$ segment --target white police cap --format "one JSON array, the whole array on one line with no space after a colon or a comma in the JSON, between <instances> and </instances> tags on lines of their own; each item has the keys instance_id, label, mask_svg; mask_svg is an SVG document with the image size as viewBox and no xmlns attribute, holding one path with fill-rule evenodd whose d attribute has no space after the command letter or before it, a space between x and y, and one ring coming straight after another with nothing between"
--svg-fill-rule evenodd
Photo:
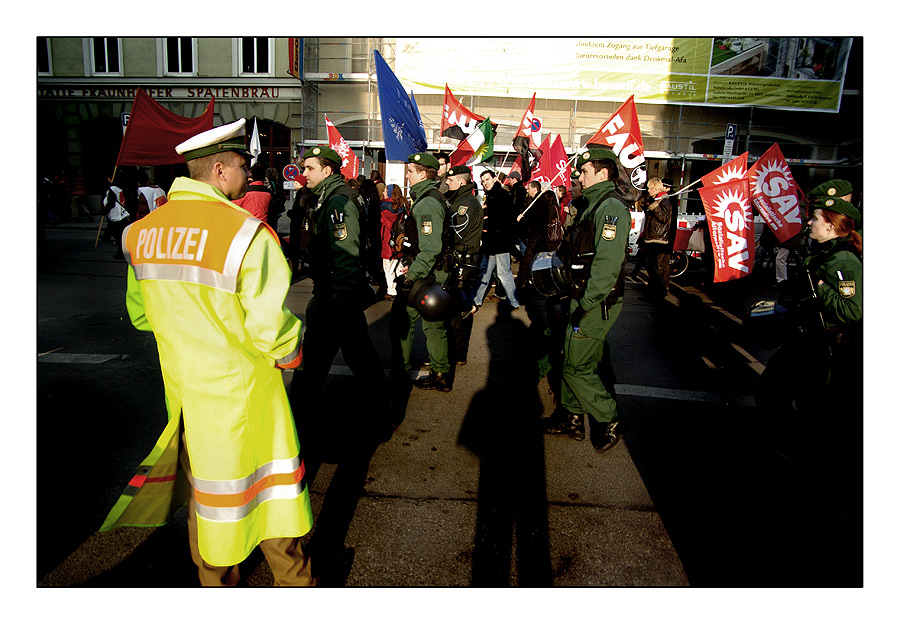
<instances>
[{"instance_id":1,"label":"white police cap","mask_svg":"<svg viewBox=\"0 0 900 624\"><path fill-rule=\"evenodd\" d=\"M237 152L247 158L251 158L251 154L246 148L243 138L245 134L245 117L234 122L202 132L176 146L175 151L184 156L186 161L222 152L231 151ZM240 136L240 140L232 140Z\"/></svg>"}]
</instances>

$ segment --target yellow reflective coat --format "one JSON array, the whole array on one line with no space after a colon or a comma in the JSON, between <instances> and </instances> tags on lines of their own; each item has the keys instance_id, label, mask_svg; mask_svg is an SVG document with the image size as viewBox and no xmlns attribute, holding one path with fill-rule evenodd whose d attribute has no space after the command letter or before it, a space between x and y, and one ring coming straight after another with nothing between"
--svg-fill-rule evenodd
<instances>
[{"instance_id":1,"label":"yellow reflective coat","mask_svg":"<svg viewBox=\"0 0 900 624\"><path fill-rule=\"evenodd\" d=\"M291 276L277 237L265 224L232 203L212 186L186 178L177 178L172 187L167 203L132 225L123 233L124 251L129 262L126 304L132 323L139 329L153 332L157 341L170 424L100 530L123 525L155 525L167 520L176 464L178 427L171 422L182 417L197 506L198 544L202 559L214 565L233 565L243 560L262 539L301 536L311 529L312 516L298 439L280 369L299 365L301 323L284 304ZM140 504L142 489L157 504Z\"/></svg>"}]
</instances>

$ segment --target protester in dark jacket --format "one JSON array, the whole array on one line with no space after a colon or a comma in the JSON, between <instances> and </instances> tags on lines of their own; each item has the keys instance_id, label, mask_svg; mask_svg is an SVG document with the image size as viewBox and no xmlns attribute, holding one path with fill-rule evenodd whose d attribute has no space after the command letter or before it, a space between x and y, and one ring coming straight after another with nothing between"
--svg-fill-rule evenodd
<instances>
[{"instance_id":1,"label":"protester in dark jacket","mask_svg":"<svg viewBox=\"0 0 900 624\"><path fill-rule=\"evenodd\" d=\"M482 184L485 190L485 199L484 226L482 234L482 246L481 277L474 300L474 304L476 308L481 306L495 268L498 280L506 293L509 305L516 309L519 305L515 291L515 283L511 268L510 251L515 243L515 222L513 214L512 199L508 192L504 190L492 171L488 170L481 174Z\"/></svg>"}]
</instances>

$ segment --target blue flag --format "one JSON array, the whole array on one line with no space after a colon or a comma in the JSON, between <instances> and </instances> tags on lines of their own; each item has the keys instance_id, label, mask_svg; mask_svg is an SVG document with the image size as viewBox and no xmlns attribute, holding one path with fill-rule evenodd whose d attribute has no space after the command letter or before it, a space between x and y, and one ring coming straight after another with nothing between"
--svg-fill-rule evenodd
<instances>
[{"instance_id":1,"label":"blue flag","mask_svg":"<svg viewBox=\"0 0 900 624\"><path fill-rule=\"evenodd\" d=\"M409 155L427 150L427 143L423 126L414 97L412 100L378 51L374 49L383 135L387 160L398 160L405 161Z\"/></svg>"}]
</instances>

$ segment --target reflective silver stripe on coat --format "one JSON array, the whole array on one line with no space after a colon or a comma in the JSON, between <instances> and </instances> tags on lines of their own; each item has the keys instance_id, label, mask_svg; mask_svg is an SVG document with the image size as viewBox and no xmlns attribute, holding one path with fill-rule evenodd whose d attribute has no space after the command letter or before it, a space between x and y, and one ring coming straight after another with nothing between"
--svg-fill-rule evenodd
<instances>
[{"instance_id":1,"label":"reflective silver stripe on coat","mask_svg":"<svg viewBox=\"0 0 900 624\"><path fill-rule=\"evenodd\" d=\"M207 520L225 522L232 522L241 520L247 516L261 504L269 500L286 499L300 499L305 489L305 483L302 479L299 483L293 484L274 486L261 491L253 500L240 507L213 507L196 503L196 509L199 516Z\"/></svg>"},{"instance_id":2,"label":"reflective silver stripe on coat","mask_svg":"<svg viewBox=\"0 0 900 624\"><path fill-rule=\"evenodd\" d=\"M292 352L285 356L276 360L276 364L282 365L289 364L297 358L300 352L301 346L298 340L298 345Z\"/></svg>"},{"instance_id":3,"label":"reflective silver stripe on coat","mask_svg":"<svg viewBox=\"0 0 900 624\"><path fill-rule=\"evenodd\" d=\"M249 217L244 222L232 241L227 253L222 274L214 270L194 265L180 264L143 263L133 266L136 279L181 281L205 285L232 293L236 293L237 279L243 259L256 232L263 222L254 217ZM126 247L125 252L127 260L131 263L130 254Z\"/></svg>"},{"instance_id":4,"label":"reflective silver stripe on coat","mask_svg":"<svg viewBox=\"0 0 900 624\"><path fill-rule=\"evenodd\" d=\"M130 251L125 243L130 229L135 223L131 223L124 229L120 237L119 244L122 249L126 262L130 265L132 265L132 261Z\"/></svg>"},{"instance_id":5,"label":"reflective silver stripe on coat","mask_svg":"<svg viewBox=\"0 0 900 624\"><path fill-rule=\"evenodd\" d=\"M262 466L246 477L233 480L209 480L199 479L194 474L194 489L201 492L212 494L238 494L249 489L262 479L277 474L290 474L294 472L300 467L301 461L299 455L289 459L282 459L274 460Z\"/></svg>"}]
</instances>

